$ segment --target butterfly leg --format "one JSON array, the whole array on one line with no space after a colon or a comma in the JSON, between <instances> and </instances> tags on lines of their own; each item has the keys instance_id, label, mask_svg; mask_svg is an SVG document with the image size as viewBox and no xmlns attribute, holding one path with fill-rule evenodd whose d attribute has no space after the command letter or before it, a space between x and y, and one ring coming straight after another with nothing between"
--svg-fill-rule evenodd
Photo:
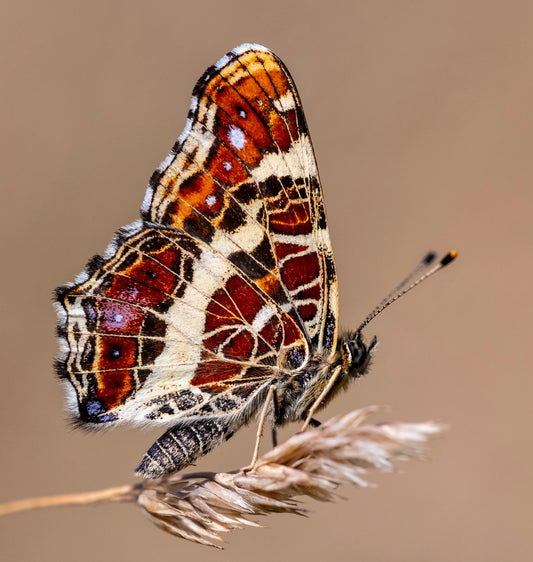
<instances>
[{"instance_id":1,"label":"butterfly leg","mask_svg":"<svg viewBox=\"0 0 533 562\"><path fill-rule=\"evenodd\" d=\"M337 379L341 373L342 367L340 364L333 372L322 392L309 409L308 414L302 427L300 431L304 431L311 423L314 414L324 399L330 391L334 385Z\"/></svg>"},{"instance_id":2,"label":"butterfly leg","mask_svg":"<svg viewBox=\"0 0 533 562\"><path fill-rule=\"evenodd\" d=\"M256 440L252 457L250 464L242 470L245 473L250 471L254 468L257 461L261 439L262 439L263 431L266 419L269 409L271 400L275 408L277 401L276 388L274 385L270 385L268 391L264 405L261 413L256 436Z\"/></svg>"},{"instance_id":3,"label":"butterfly leg","mask_svg":"<svg viewBox=\"0 0 533 562\"><path fill-rule=\"evenodd\" d=\"M206 418L187 423L183 422L172 427L159 438L150 448L135 471L136 475L146 478L158 478L184 468L232 436L233 431L229 423L220 418Z\"/></svg>"},{"instance_id":4,"label":"butterfly leg","mask_svg":"<svg viewBox=\"0 0 533 562\"><path fill-rule=\"evenodd\" d=\"M276 447L278 443L277 435L276 420L278 419L279 405L278 393L275 390L273 393L273 406L274 410L272 420L271 430L272 446Z\"/></svg>"}]
</instances>

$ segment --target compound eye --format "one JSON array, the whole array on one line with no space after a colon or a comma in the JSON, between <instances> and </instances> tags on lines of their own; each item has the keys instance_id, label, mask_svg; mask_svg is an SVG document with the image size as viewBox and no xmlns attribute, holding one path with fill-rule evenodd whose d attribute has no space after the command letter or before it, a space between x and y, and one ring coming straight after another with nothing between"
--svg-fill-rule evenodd
<instances>
[{"instance_id":1,"label":"compound eye","mask_svg":"<svg viewBox=\"0 0 533 562\"><path fill-rule=\"evenodd\" d=\"M359 367L365 363L367 355L367 348L360 339L347 341L350 352L352 361L352 366L356 368Z\"/></svg>"}]
</instances>

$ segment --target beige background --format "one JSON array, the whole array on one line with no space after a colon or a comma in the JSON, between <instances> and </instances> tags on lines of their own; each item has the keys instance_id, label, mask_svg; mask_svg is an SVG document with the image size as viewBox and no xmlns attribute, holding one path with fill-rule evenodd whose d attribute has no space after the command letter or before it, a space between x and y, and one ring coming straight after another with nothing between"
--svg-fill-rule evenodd
<instances>
[{"instance_id":1,"label":"beige background","mask_svg":"<svg viewBox=\"0 0 533 562\"><path fill-rule=\"evenodd\" d=\"M228 1L79 2L30 0L5 6L0 21L2 68L2 192L1 359L0 500L102 488L131 481L133 467L158 433L127 429L91 435L69 429L64 419L63 393L52 372L55 318L49 297L54 287L74 278L92 254L102 252L116 228L137 218L146 182L183 128L193 84L206 67L243 40L266 44L286 61L299 87L317 153L340 280L342 326L355 328L366 314L428 249L460 251L458 262L383 314L366 332L378 334L381 344L372 374L354 385L320 417L375 403L392 407L388 418L409 421L434 419L451 424L451 432L432 446L431 462L402 464L400 474L375 476L378 489L342 489L347 500L334 504L309 503L310 519L278 515L261 521L268 527L235 532L224 553L187 543L158 531L131 505L60 509L16 515L0 521L1 560L232 560L492 561L532 559L531 398L533 391L531 340L533 85L533 6L532 2L367 0L354 2ZM204 470L233 469L247 461L254 433L249 428L197 465Z\"/></svg>"}]
</instances>

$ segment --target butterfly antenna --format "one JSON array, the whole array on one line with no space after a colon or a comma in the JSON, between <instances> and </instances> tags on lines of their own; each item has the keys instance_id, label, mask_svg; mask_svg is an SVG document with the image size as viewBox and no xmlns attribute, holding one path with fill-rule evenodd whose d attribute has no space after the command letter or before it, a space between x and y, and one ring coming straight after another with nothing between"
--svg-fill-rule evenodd
<instances>
[{"instance_id":1,"label":"butterfly antenna","mask_svg":"<svg viewBox=\"0 0 533 562\"><path fill-rule=\"evenodd\" d=\"M386 303L395 295L399 292L414 278L421 275L423 271L427 269L435 260L438 255L434 252L428 252L424 257L418 264L409 274L406 278L401 281L395 288L390 291L376 307L377 310L382 307Z\"/></svg>"},{"instance_id":2,"label":"butterfly antenna","mask_svg":"<svg viewBox=\"0 0 533 562\"><path fill-rule=\"evenodd\" d=\"M357 330L358 334L365 327L378 315L387 307L431 276L454 260L458 255L456 251L449 251L439 262L426 272L422 274L421 273L434 262L437 255L433 252L428 253L421 261L416 268L381 301L364 320ZM419 274L419 277L413 282L410 281Z\"/></svg>"}]
</instances>

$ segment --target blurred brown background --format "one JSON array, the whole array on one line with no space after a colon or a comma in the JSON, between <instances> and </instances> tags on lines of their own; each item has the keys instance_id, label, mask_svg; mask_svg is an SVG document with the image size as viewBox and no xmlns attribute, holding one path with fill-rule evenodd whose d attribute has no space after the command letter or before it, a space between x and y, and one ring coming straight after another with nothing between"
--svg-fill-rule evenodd
<instances>
[{"instance_id":1,"label":"blurred brown background","mask_svg":"<svg viewBox=\"0 0 533 562\"><path fill-rule=\"evenodd\" d=\"M268 527L232 533L224 553L187 543L158 531L131 504L59 509L15 515L0 521L0 550L5 561L174 560L253 560L471 561L532 560L531 399L533 392L531 340L533 85L533 6L532 2L367 0L354 2L222 1L84 2L31 0L4 7L0 25L2 68L2 192L1 430L0 500L97 489L131 481L134 467L158 433L124 429L92 435L70 429L64 419L63 393L52 372L55 318L50 299L52 288L74 278L92 254L102 252L117 228L137 218L146 182L182 130L193 85L204 69L240 42L251 41L269 46L286 61L299 87L317 153L340 280L342 326L355 328L366 314L428 249L460 251L458 262L384 313L366 332L379 335L381 346L371 375L353 385L320 418L372 403L391 406L387 418L408 421L434 419L450 424L451 432L432 445L430 462L401 464L399 474L374 476L378 489L341 489L347 500L334 504L309 503L310 519L279 515L260 521ZM247 463L255 431L249 427L198 465L201 470L226 470Z\"/></svg>"}]
</instances>

